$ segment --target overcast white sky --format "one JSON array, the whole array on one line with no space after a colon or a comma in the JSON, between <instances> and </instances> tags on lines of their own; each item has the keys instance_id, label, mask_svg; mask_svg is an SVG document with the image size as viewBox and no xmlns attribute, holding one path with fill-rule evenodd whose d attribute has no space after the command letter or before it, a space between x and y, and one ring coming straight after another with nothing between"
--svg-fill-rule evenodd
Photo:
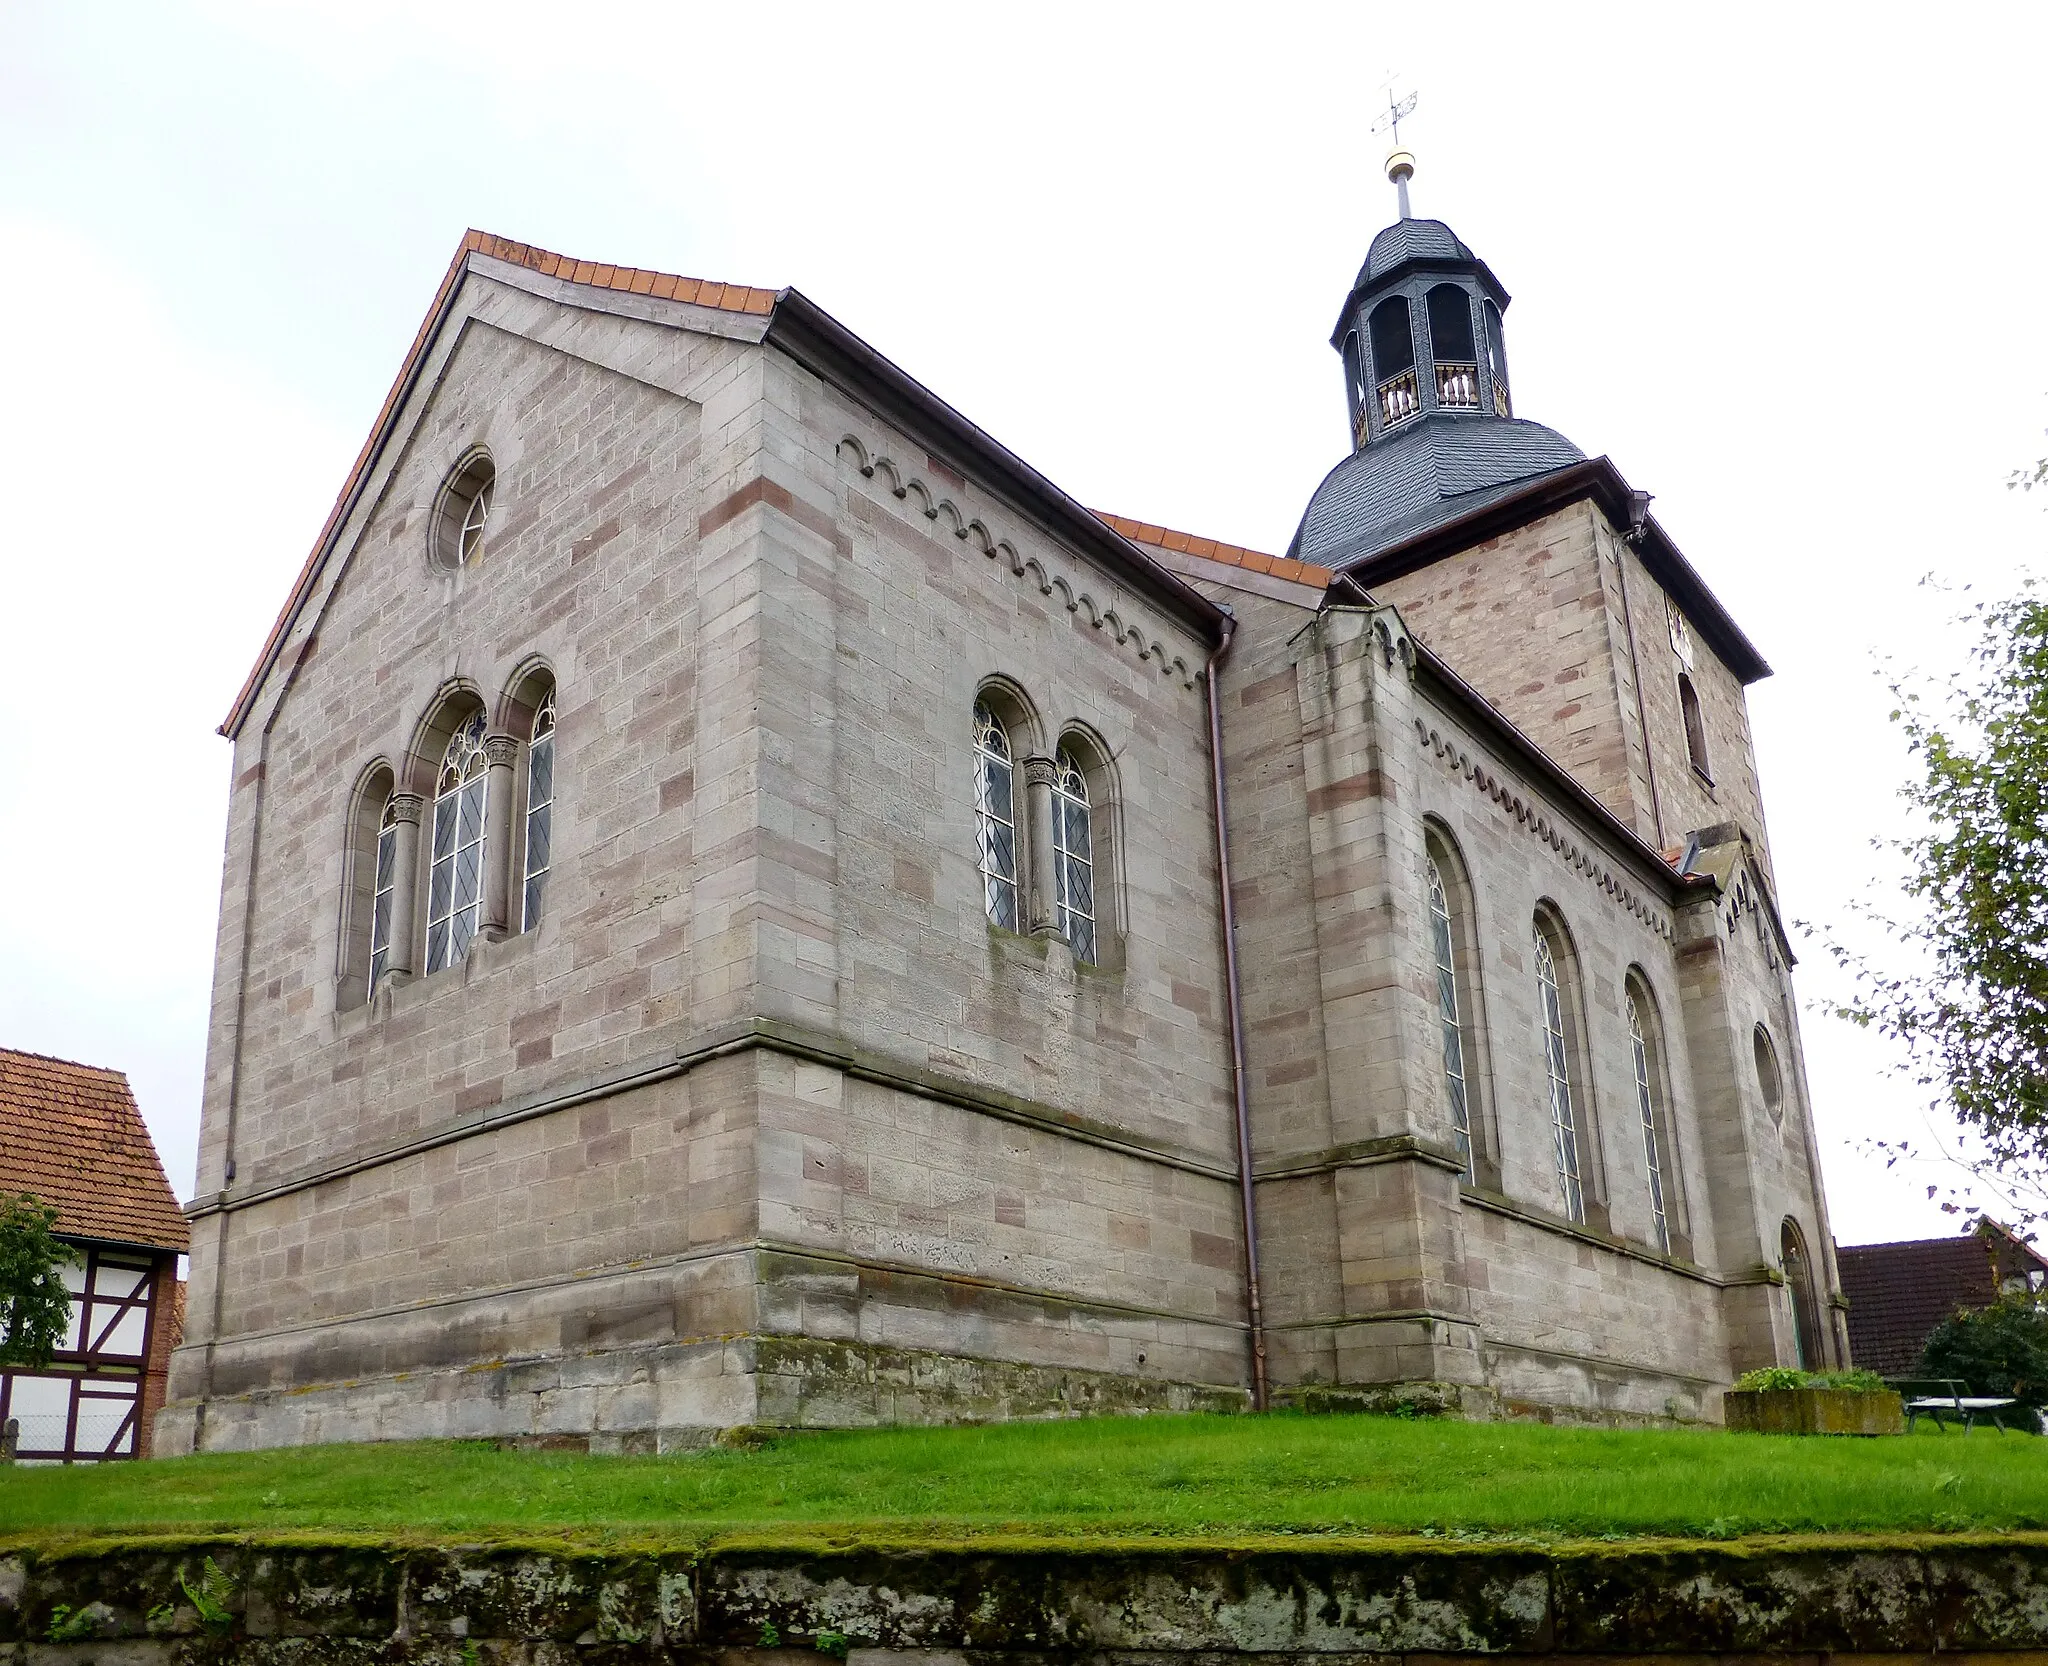
<instances>
[{"instance_id":1,"label":"overcast white sky","mask_svg":"<svg viewBox=\"0 0 2048 1666\"><path fill-rule=\"evenodd\" d=\"M1897 827L1903 765L1873 655L1939 666L1956 650L1920 574L2001 590L2041 551L2048 524L2003 478L2048 448L2048 335L2041 327L2044 7L1151 6L463 5L0 1L0 640L10 681L0 754L0 1042L126 1069L180 1192L191 1186L228 774L219 723L337 490L466 225L587 257L768 286L795 284L1087 503L1270 550L1283 549L1311 489L1346 445L1340 374L1326 337L1372 233L1392 216L1373 101L1390 68L1418 89L1416 211L1447 219L1516 296L1506 323L1519 410L1614 458L1777 668L1752 704L1786 912L1833 923L1887 882L1869 839ZM1845 1242L1951 1231L1915 1175L1883 1171L1858 1143L1920 1128L1880 1049L1813 1008L1835 987L1816 945L1804 949L1805 1036L1838 1238Z\"/></svg>"}]
</instances>

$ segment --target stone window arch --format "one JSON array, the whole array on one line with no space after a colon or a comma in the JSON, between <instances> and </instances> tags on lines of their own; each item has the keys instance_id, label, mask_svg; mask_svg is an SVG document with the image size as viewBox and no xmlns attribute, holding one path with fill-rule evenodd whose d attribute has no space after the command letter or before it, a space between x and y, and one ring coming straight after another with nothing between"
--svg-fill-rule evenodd
<instances>
[{"instance_id":1,"label":"stone window arch","mask_svg":"<svg viewBox=\"0 0 2048 1666\"><path fill-rule=\"evenodd\" d=\"M1681 672L1678 677L1679 696L1689 762L1695 773L1710 784L1712 779L1702 707L1695 687L1689 674Z\"/></svg>"},{"instance_id":2,"label":"stone window arch","mask_svg":"<svg viewBox=\"0 0 2048 1666\"><path fill-rule=\"evenodd\" d=\"M529 732L526 784L527 791L523 833L523 867L521 931L535 929L541 921L547 876L551 870L556 746L555 692L551 685L542 696Z\"/></svg>"},{"instance_id":3,"label":"stone window arch","mask_svg":"<svg viewBox=\"0 0 2048 1666\"><path fill-rule=\"evenodd\" d=\"M1624 1015L1629 1033L1635 1105L1649 1195L1653 1241L1664 1254L1688 1253L1686 1217L1670 1108L1669 1072L1661 1014L1645 973L1632 967L1624 981Z\"/></svg>"},{"instance_id":4,"label":"stone window arch","mask_svg":"<svg viewBox=\"0 0 2048 1666\"><path fill-rule=\"evenodd\" d=\"M1023 758L1029 753L1037 727L1021 691L1005 680L989 679L978 689L972 710L972 788L976 871L983 912L990 925L1018 933L1028 929L1028 834L1019 777Z\"/></svg>"},{"instance_id":5,"label":"stone window arch","mask_svg":"<svg viewBox=\"0 0 2048 1666\"><path fill-rule=\"evenodd\" d=\"M1077 725L1070 725L1061 736L1049 772L1050 885L1048 899L1052 930L1067 940L1077 961L1091 965L1114 965L1121 951L1120 888L1117 872L1121 854L1116 831L1119 802L1109 750L1096 734Z\"/></svg>"},{"instance_id":6,"label":"stone window arch","mask_svg":"<svg viewBox=\"0 0 2048 1666\"><path fill-rule=\"evenodd\" d=\"M497 490L495 465L488 451L479 447L466 454L450 472L441 489L430 522L430 554L436 566L452 571L480 560Z\"/></svg>"},{"instance_id":7,"label":"stone window arch","mask_svg":"<svg viewBox=\"0 0 2048 1666\"><path fill-rule=\"evenodd\" d=\"M1511 416L1511 404L1505 354L1503 322L1500 310L1494 301L1487 299L1483 306L1488 364L1494 412L1503 418Z\"/></svg>"},{"instance_id":8,"label":"stone window arch","mask_svg":"<svg viewBox=\"0 0 2048 1666\"><path fill-rule=\"evenodd\" d=\"M409 929L410 911L401 907L398 889L400 858L409 837L417 838L418 800L399 790L392 766L380 759L365 769L350 797L345 841L336 1006L341 1011L365 1004L391 973L410 970L410 959L400 946L400 931Z\"/></svg>"},{"instance_id":9,"label":"stone window arch","mask_svg":"<svg viewBox=\"0 0 2048 1666\"><path fill-rule=\"evenodd\" d=\"M1070 749L1063 745L1056 757L1052 786L1052 836L1055 922L1059 935L1067 940L1078 960L1092 965L1097 959L1097 912L1094 851L1094 817L1086 776Z\"/></svg>"},{"instance_id":10,"label":"stone window arch","mask_svg":"<svg viewBox=\"0 0 2048 1666\"><path fill-rule=\"evenodd\" d=\"M1759 1022L1754 1026L1752 1034L1753 1061L1761 1100L1774 1125L1782 1125L1784 1114L1784 1095L1783 1078L1774 1044L1766 1026Z\"/></svg>"},{"instance_id":11,"label":"stone window arch","mask_svg":"<svg viewBox=\"0 0 2048 1666\"><path fill-rule=\"evenodd\" d=\"M1822 1370L1827 1368L1812 1272L1803 1234L1795 1221L1788 1216L1781 1225L1781 1261L1794 1323L1794 1335L1798 1367L1808 1370Z\"/></svg>"},{"instance_id":12,"label":"stone window arch","mask_svg":"<svg viewBox=\"0 0 2048 1666\"><path fill-rule=\"evenodd\" d=\"M1557 1187L1566 1217L1579 1224L1605 1225L1605 1199L1598 1169L1582 981L1579 962L1560 914L1546 903L1534 915L1531 934L1537 1003L1538 1036Z\"/></svg>"},{"instance_id":13,"label":"stone window arch","mask_svg":"<svg viewBox=\"0 0 2048 1666\"><path fill-rule=\"evenodd\" d=\"M1487 1125L1483 1037L1475 895L1463 856L1447 829L1432 820L1424 825L1424 879L1445 1105L1468 1180L1498 1185L1497 1148Z\"/></svg>"},{"instance_id":14,"label":"stone window arch","mask_svg":"<svg viewBox=\"0 0 2048 1666\"><path fill-rule=\"evenodd\" d=\"M1354 329L1346 334L1342 350L1350 415L1355 445L1363 444L1367 430L1367 413L1371 405L1372 391L1368 383L1362 344L1358 331Z\"/></svg>"},{"instance_id":15,"label":"stone window arch","mask_svg":"<svg viewBox=\"0 0 2048 1666\"><path fill-rule=\"evenodd\" d=\"M480 708L456 725L444 748L436 778L430 824L426 970L429 975L461 962L483 929L483 905L490 832L490 756L488 726Z\"/></svg>"},{"instance_id":16,"label":"stone window arch","mask_svg":"<svg viewBox=\"0 0 2048 1666\"><path fill-rule=\"evenodd\" d=\"M1477 410L1480 406L1478 357L1472 314L1472 297L1456 284L1439 284L1427 291L1426 300L1437 403L1440 408Z\"/></svg>"},{"instance_id":17,"label":"stone window arch","mask_svg":"<svg viewBox=\"0 0 2048 1666\"><path fill-rule=\"evenodd\" d=\"M1387 428L1420 412L1415 375L1415 348L1408 300L1399 295L1389 297L1374 308L1367 321L1380 428Z\"/></svg>"},{"instance_id":18,"label":"stone window arch","mask_svg":"<svg viewBox=\"0 0 2048 1666\"><path fill-rule=\"evenodd\" d=\"M500 705L501 729L518 743L522 757L511 778L510 792L517 800L506 804L500 820L516 850L506 850L512 895L507 900L508 926L520 932L537 929L543 919L555 861L555 829L560 757L556 678L548 665L535 661L525 666L513 679Z\"/></svg>"}]
</instances>

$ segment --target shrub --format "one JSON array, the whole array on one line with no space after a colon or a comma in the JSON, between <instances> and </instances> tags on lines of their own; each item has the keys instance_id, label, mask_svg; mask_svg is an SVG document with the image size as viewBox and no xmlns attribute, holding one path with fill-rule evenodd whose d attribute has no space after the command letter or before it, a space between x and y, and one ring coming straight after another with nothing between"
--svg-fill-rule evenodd
<instances>
[{"instance_id":1,"label":"shrub","mask_svg":"<svg viewBox=\"0 0 2048 1666\"><path fill-rule=\"evenodd\" d=\"M1785 1367L1757 1368L1742 1375L1734 1385L1738 1391L1764 1391L1809 1388L1832 1389L1853 1392L1882 1392L1886 1385L1877 1373L1859 1369L1817 1372Z\"/></svg>"},{"instance_id":2,"label":"shrub","mask_svg":"<svg viewBox=\"0 0 2048 1666\"><path fill-rule=\"evenodd\" d=\"M1937 1327L1924 1346L1921 1369L1929 1376L1961 1380L1974 1395L2010 1397L2035 1410L2048 1404L2048 1316L2031 1295L2007 1296L1986 1309L1960 1311Z\"/></svg>"}]
</instances>

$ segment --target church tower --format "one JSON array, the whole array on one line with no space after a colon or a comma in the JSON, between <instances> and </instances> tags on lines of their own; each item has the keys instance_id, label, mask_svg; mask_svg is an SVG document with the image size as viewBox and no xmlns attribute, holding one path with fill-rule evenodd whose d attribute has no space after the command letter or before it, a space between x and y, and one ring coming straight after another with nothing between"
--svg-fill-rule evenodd
<instances>
[{"instance_id":1,"label":"church tower","mask_svg":"<svg viewBox=\"0 0 2048 1666\"><path fill-rule=\"evenodd\" d=\"M1693 834L1742 836L1769 863L1743 690L1770 668L1650 513L1650 494L1635 490L1606 457L1592 458L1554 429L1515 414L1503 328L1510 296L1487 264L1444 223L1408 212L1414 158L1399 150L1387 162L1402 214L1375 237L1330 337L1343 363L1352 448L1315 491L1287 553L1337 572L1401 609L1410 626L1646 842L1682 848Z\"/></svg>"}]
</instances>

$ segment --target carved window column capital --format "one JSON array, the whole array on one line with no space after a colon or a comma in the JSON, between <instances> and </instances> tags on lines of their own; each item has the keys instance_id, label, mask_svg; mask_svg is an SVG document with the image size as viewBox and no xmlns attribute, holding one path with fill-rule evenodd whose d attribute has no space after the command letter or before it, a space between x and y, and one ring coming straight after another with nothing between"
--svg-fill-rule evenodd
<instances>
[{"instance_id":1,"label":"carved window column capital","mask_svg":"<svg viewBox=\"0 0 2048 1666\"><path fill-rule=\"evenodd\" d=\"M415 970L415 930L421 821L424 813L424 799L416 793L393 793L386 810L394 833L391 913L385 969L385 978L408 978Z\"/></svg>"},{"instance_id":2,"label":"carved window column capital","mask_svg":"<svg viewBox=\"0 0 2048 1666\"><path fill-rule=\"evenodd\" d=\"M514 767L518 759L521 742L518 737L509 734L491 733L484 738L483 747L489 767L494 771L502 769L508 771Z\"/></svg>"}]
</instances>

